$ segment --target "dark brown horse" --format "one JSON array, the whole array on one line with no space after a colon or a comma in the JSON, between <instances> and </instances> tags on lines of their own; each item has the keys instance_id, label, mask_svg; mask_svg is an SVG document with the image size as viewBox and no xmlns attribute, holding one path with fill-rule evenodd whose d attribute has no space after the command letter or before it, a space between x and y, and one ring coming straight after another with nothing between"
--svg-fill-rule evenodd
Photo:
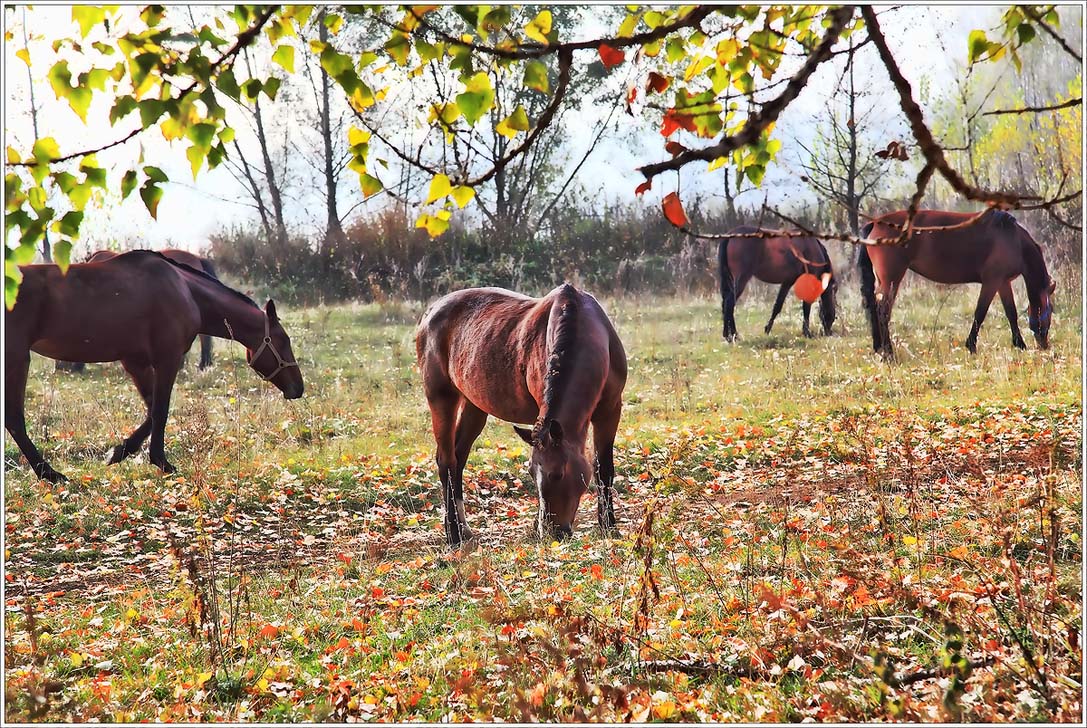
<instances>
[{"instance_id":1,"label":"dark brown horse","mask_svg":"<svg viewBox=\"0 0 1087 728\"><path fill-rule=\"evenodd\" d=\"M210 260L185 250L177 249L163 249L158 251L167 258L187 265L198 270L202 270L213 277L218 278L217 274ZM213 364L212 349L212 337L201 333L200 337L201 351L198 368L205 369ZM115 257L121 253L111 250L99 250L90 255L85 262L100 262ZM57 369L72 372L82 372L85 368L85 364L81 362L63 362L57 361Z\"/></svg>"},{"instance_id":2,"label":"dark brown horse","mask_svg":"<svg viewBox=\"0 0 1087 728\"><path fill-rule=\"evenodd\" d=\"M443 297L430 307L416 331L417 354L437 445L437 462L445 506L445 526L449 544L455 546L470 537L463 504L463 472L471 448L490 415L512 423L535 423L531 431L514 428L532 448L529 466L536 483L539 504L537 531L540 536L569 537L579 504L593 476L585 451L589 424L593 429L598 524L605 530L615 526L611 487L614 474L613 445L620 417L628 364L623 346L607 315L594 297L565 284L539 300L498 288L465 289Z\"/></svg>"},{"instance_id":3,"label":"dark brown horse","mask_svg":"<svg viewBox=\"0 0 1087 728\"><path fill-rule=\"evenodd\" d=\"M829 281L820 299L819 312L824 334L829 335L836 316L836 296L837 284L829 255L820 241L812 237L730 237L720 240L718 247L718 261L722 308L724 338L731 341L738 337L733 310L752 277L768 283L781 284L769 321L763 331L769 334L791 288L802 274L809 273L818 277L829 274ZM777 232L743 224L727 234L733 236L760 232L769 233ZM812 337L809 322L812 303L803 302L803 335Z\"/></svg>"},{"instance_id":4,"label":"dark brown horse","mask_svg":"<svg viewBox=\"0 0 1087 728\"><path fill-rule=\"evenodd\" d=\"M874 350L889 359L894 356L889 327L891 314L902 279L908 269L940 284L981 283L981 288L970 332L965 343L971 353L976 352L977 337L993 298L999 293L1011 329L1013 346L1026 348L1020 332L1011 282L1022 274L1027 290L1029 303L1028 322L1040 349L1048 348L1055 282L1050 278L1040 247L1009 212L989 209L977 222L951 230L915 231L903 246L865 246L860 256L863 303L869 314ZM901 234L907 213L901 210L880 217L864 227L862 235L869 238L895 238ZM974 217L975 213L923 210L917 213L913 225L918 228L961 225Z\"/></svg>"},{"instance_id":5,"label":"dark brown horse","mask_svg":"<svg viewBox=\"0 0 1087 728\"><path fill-rule=\"evenodd\" d=\"M183 356L199 333L238 340L246 347L249 365L290 399L302 396L304 386L288 337L278 319L274 303L270 300L263 311L250 299L203 272L150 251L132 251L103 262L75 264L64 275L56 265L22 265L23 278L14 308L5 313L5 426L38 476L54 483L65 478L45 460L25 432L24 397L31 351L56 359L87 362L121 361L147 406L146 420L111 453L110 464L137 453L150 433L150 461L167 473L175 471L164 453L164 433L172 389Z\"/></svg>"}]
</instances>

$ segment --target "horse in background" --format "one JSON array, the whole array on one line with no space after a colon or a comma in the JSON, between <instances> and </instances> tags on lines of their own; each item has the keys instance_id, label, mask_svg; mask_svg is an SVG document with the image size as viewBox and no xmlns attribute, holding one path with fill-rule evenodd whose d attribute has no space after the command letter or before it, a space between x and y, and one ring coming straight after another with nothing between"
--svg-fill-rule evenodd
<instances>
[{"instance_id":1,"label":"horse in background","mask_svg":"<svg viewBox=\"0 0 1087 728\"><path fill-rule=\"evenodd\" d=\"M802 274L809 273L818 277L829 276L820 299L819 313L824 334L829 336L836 316L836 299L837 283L829 255L821 242L813 237L794 237L774 235L780 231L766 230L748 225L742 225L730 231L718 244L718 260L723 322L723 337L731 342L738 336L734 316L734 309L752 277L765 282L781 285L769 320L763 331L769 334L790 290ZM802 302L803 336L812 337L809 321L812 303ZM737 237L753 233L767 233L767 237Z\"/></svg>"},{"instance_id":2,"label":"horse in background","mask_svg":"<svg viewBox=\"0 0 1087 728\"><path fill-rule=\"evenodd\" d=\"M891 315L902 278L908 269L937 283L950 284L981 283L981 288L966 346L971 353L976 353L977 338L994 296L999 294L1011 329L1013 346L1022 349L1026 347L1018 325L1018 317L1011 283L1017 277L1023 275L1029 301L1028 324L1040 349L1047 349L1053 308L1052 298L1056 285L1048 272L1040 246L1011 213L990 208L975 222L967 224L976 213L927 210L918 211L913 222L916 228L903 246L864 246L860 255L862 301L869 315L874 351L889 359L894 357L889 327ZM867 238L892 238L900 236L908 212L900 209L877 218L863 228L860 235ZM923 228L945 228L958 225L962 227L929 230Z\"/></svg>"},{"instance_id":3,"label":"horse in background","mask_svg":"<svg viewBox=\"0 0 1087 728\"><path fill-rule=\"evenodd\" d=\"M463 500L463 472L472 446L490 415L514 424L535 423L531 431L515 427L515 431L532 449L529 465L539 498L537 532L540 537L570 537L579 502L593 478L597 487L597 521L602 530L615 527L611 488L614 475L613 451L628 368L625 350L605 311L592 296L566 283L538 300L499 288L473 288L450 293L431 305L416 330L416 350L437 447L437 464L444 495L446 539L453 548L473 535L467 526ZM592 424L596 466L591 469L585 453L588 425Z\"/></svg>"},{"instance_id":4,"label":"horse in background","mask_svg":"<svg viewBox=\"0 0 1087 728\"><path fill-rule=\"evenodd\" d=\"M163 249L158 252L170 259L189 266L197 270L201 270L214 278L218 278L217 273L210 259L203 257L182 249ZM200 334L201 350L198 368L202 370L208 367L213 363L212 349L212 336ZM57 361L55 365L55 370L76 373L82 373L85 369L85 363ZM103 249L92 253L84 262L99 262L113 258L121 254L115 251Z\"/></svg>"},{"instance_id":5,"label":"horse in background","mask_svg":"<svg viewBox=\"0 0 1087 728\"><path fill-rule=\"evenodd\" d=\"M182 359L198 334L234 339L246 346L248 365L290 399L301 397L305 387L288 337L279 320L272 300L262 310L255 302L206 273L152 251L132 251L100 262L73 264L64 275L56 265L46 264L20 266L23 278L14 307L5 313L5 426L37 476L54 483L66 479L45 460L27 434L24 413L26 387L31 351L55 359L86 362L120 361L133 380L148 409L145 421L127 438L112 450L110 465L137 453L150 434L150 462L168 474L175 470L164 454L164 435L171 394Z\"/></svg>"}]
</instances>

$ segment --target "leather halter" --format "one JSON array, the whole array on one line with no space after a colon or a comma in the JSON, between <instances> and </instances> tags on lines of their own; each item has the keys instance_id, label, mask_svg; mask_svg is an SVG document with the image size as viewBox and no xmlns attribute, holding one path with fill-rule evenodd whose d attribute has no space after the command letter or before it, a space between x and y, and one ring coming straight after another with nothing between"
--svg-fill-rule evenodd
<instances>
[{"instance_id":1,"label":"leather halter","mask_svg":"<svg viewBox=\"0 0 1087 728\"><path fill-rule=\"evenodd\" d=\"M297 361L288 361L283 358L273 345L270 335L270 318L266 313L265 324L265 334L262 342L258 348L252 354L249 361L250 366L256 371L254 366L256 361L266 348L270 351L275 358L278 364L277 368L267 375L257 372L265 381L269 381L285 368L294 367L299 367Z\"/></svg>"}]
</instances>

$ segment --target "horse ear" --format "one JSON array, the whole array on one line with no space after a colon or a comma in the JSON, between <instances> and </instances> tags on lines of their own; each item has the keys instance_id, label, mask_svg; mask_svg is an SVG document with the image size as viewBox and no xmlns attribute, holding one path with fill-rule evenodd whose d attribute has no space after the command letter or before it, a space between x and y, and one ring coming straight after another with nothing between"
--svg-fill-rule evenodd
<instances>
[{"instance_id":1,"label":"horse ear","mask_svg":"<svg viewBox=\"0 0 1087 728\"><path fill-rule=\"evenodd\" d=\"M552 419L549 421L548 432L552 446L557 446L561 444L563 437L563 430L561 425L556 419Z\"/></svg>"},{"instance_id":2,"label":"horse ear","mask_svg":"<svg viewBox=\"0 0 1087 728\"><path fill-rule=\"evenodd\" d=\"M513 428L516 434L527 444L531 446L534 445L532 438L532 434L530 430L529 430L515 426Z\"/></svg>"},{"instance_id":3,"label":"horse ear","mask_svg":"<svg viewBox=\"0 0 1087 728\"><path fill-rule=\"evenodd\" d=\"M278 320L277 314L274 302L273 300L269 299L265 307L265 311L267 315L270 319L274 321Z\"/></svg>"}]
</instances>

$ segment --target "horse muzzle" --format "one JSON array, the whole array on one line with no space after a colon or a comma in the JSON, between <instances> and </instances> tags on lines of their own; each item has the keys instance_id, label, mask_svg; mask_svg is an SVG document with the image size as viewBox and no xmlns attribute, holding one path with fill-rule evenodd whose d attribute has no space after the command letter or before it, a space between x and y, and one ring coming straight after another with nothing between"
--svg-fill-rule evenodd
<instances>
[{"instance_id":1,"label":"horse muzzle","mask_svg":"<svg viewBox=\"0 0 1087 728\"><path fill-rule=\"evenodd\" d=\"M290 400L298 399L302 397L304 393L304 384L300 383L295 387L293 387L288 390L283 390L283 395L285 399Z\"/></svg>"}]
</instances>

